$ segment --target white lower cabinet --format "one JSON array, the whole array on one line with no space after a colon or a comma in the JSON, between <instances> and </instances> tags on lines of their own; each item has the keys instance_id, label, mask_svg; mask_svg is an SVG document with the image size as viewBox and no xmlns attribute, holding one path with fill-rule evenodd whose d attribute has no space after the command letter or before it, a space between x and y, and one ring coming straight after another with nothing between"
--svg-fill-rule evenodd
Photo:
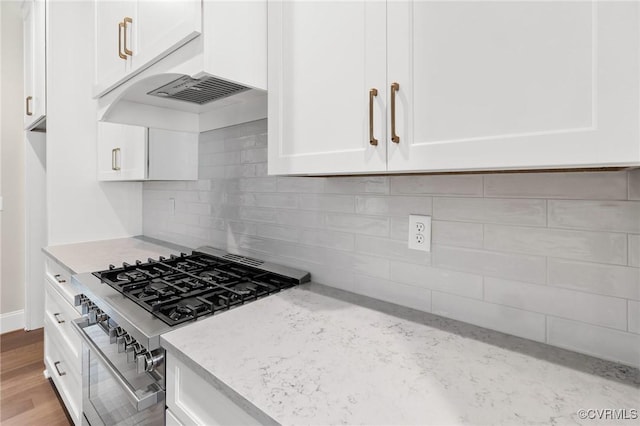
<instances>
[{"instance_id":1,"label":"white lower cabinet","mask_svg":"<svg viewBox=\"0 0 640 426\"><path fill-rule=\"evenodd\" d=\"M178 419L171 411L170 409L166 409L165 415L166 415L165 421L165 425L168 426L183 426L183 425Z\"/></svg>"},{"instance_id":2,"label":"white lower cabinet","mask_svg":"<svg viewBox=\"0 0 640 426\"><path fill-rule=\"evenodd\" d=\"M81 424L82 414L82 389L81 372L82 366L81 341L72 328L71 321L80 317L80 313L72 304L74 293L69 284L71 274L60 265L51 259L47 258L45 271L45 313L44 317L45 339L45 364L47 373L54 383L64 403L69 414L77 426Z\"/></svg>"},{"instance_id":3,"label":"white lower cabinet","mask_svg":"<svg viewBox=\"0 0 640 426\"><path fill-rule=\"evenodd\" d=\"M76 425L81 425L82 416L82 394L81 377L80 373L76 370L72 360L71 361L65 352L59 348L56 342L57 338L45 331L45 365L50 377L53 381L60 396L64 403L68 413Z\"/></svg>"},{"instance_id":4,"label":"white lower cabinet","mask_svg":"<svg viewBox=\"0 0 640 426\"><path fill-rule=\"evenodd\" d=\"M198 162L198 135L194 133L179 132L106 122L98 122L98 180L103 181L181 180L197 180Z\"/></svg>"},{"instance_id":5,"label":"white lower cabinet","mask_svg":"<svg viewBox=\"0 0 640 426\"><path fill-rule=\"evenodd\" d=\"M211 426L222 425L260 425L258 421L225 395L217 388L202 378L202 375L187 366L171 354L167 352L166 365L167 425L207 425Z\"/></svg>"}]
</instances>

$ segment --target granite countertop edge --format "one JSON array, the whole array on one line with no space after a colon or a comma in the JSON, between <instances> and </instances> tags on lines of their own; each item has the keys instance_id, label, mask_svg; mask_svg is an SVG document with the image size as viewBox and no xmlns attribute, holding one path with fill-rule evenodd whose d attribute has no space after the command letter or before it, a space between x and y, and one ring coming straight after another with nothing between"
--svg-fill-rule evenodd
<instances>
[{"instance_id":1,"label":"granite countertop edge","mask_svg":"<svg viewBox=\"0 0 640 426\"><path fill-rule=\"evenodd\" d=\"M191 252L192 249L184 246L161 240L141 235L136 236L99 240L84 241L47 246L42 247L41 251L54 260L68 272L72 275L88 271L76 271L65 262L65 259L61 259L55 252L57 247L63 247L86 244L88 245L105 243L116 240L136 240L147 243L156 245L178 253L183 252ZM113 260L117 261L118 259Z\"/></svg>"}]
</instances>

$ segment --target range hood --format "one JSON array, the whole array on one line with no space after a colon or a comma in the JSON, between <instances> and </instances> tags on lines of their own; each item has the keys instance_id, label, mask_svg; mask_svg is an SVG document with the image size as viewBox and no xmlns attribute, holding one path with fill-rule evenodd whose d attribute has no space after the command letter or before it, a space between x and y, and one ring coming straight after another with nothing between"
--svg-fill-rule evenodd
<instances>
[{"instance_id":1,"label":"range hood","mask_svg":"<svg viewBox=\"0 0 640 426\"><path fill-rule=\"evenodd\" d=\"M267 98L266 91L252 88L241 84L223 79L202 72L195 75L172 73L165 73L144 77L126 86L111 100L103 102L104 106L99 113L99 120L171 130L194 132L201 132L259 119L266 117Z\"/></svg>"}]
</instances>

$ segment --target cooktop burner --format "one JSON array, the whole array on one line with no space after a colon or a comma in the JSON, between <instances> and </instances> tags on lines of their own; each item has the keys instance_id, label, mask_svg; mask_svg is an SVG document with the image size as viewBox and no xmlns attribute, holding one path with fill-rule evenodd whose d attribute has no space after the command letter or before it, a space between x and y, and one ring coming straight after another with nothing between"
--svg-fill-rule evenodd
<instances>
[{"instance_id":1,"label":"cooktop burner","mask_svg":"<svg viewBox=\"0 0 640 426\"><path fill-rule=\"evenodd\" d=\"M118 268L111 264L107 270L92 273L98 278L171 326L226 310L310 280L308 273L239 256L227 254L222 256L196 251L189 255L183 253L179 256L161 257L157 260L150 259L145 263L138 261L133 265L125 263Z\"/></svg>"}]
</instances>

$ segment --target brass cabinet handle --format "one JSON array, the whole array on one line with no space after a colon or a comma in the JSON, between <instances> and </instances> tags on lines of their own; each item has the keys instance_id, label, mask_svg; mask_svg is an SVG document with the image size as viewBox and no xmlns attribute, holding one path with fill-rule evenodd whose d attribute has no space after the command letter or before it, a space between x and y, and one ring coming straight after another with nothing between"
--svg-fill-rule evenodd
<instances>
[{"instance_id":1,"label":"brass cabinet handle","mask_svg":"<svg viewBox=\"0 0 640 426\"><path fill-rule=\"evenodd\" d=\"M33 114L31 110L30 109L30 101L32 101L33 97L31 96L27 96L26 99L26 115L28 116L32 116Z\"/></svg>"},{"instance_id":2,"label":"brass cabinet handle","mask_svg":"<svg viewBox=\"0 0 640 426\"><path fill-rule=\"evenodd\" d=\"M125 17L123 23L124 21L124 53L127 55L132 56L133 52L127 47L128 43L127 42L127 25L128 23L132 24L132 18L128 17Z\"/></svg>"},{"instance_id":3,"label":"brass cabinet handle","mask_svg":"<svg viewBox=\"0 0 640 426\"><path fill-rule=\"evenodd\" d=\"M395 143L399 143L400 139L396 132L396 93L399 89L399 84L395 81L391 86L391 131L392 135L391 140Z\"/></svg>"},{"instance_id":4,"label":"brass cabinet handle","mask_svg":"<svg viewBox=\"0 0 640 426\"><path fill-rule=\"evenodd\" d=\"M63 318L62 320L58 317L62 314L58 313L54 313L53 315L56 320L58 324L64 323L65 321Z\"/></svg>"},{"instance_id":5,"label":"brass cabinet handle","mask_svg":"<svg viewBox=\"0 0 640 426\"><path fill-rule=\"evenodd\" d=\"M127 56L126 55L122 53L122 33L124 28L125 30L125 25L123 22L119 22L118 25L118 54L121 59L126 60ZM126 29L125 31L125 36L126 34Z\"/></svg>"},{"instance_id":6,"label":"brass cabinet handle","mask_svg":"<svg viewBox=\"0 0 640 426\"><path fill-rule=\"evenodd\" d=\"M61 362L62 361L57 361L55 362L54 363L54 367L56 370L59 376L63 376L66 375L66 372L62 371L62 373L59 368L60 367L58 367Z\"/></svg>"},{"instance_id":7,"label":"brass cabinet handle","mask_svg":"<svg viewBox=\"0 0 640 426\"><path fill-rule=\"evenodd\" d=\"M374 97L378 96L378 91L375 87L369 90L369 133L370 139L369 141L371 145L376 146L378 145L378 140L374 136Z\"/></svg>"},{"instance_id":8,"label":"brass cabinet handle","mask_svg":"<svg viewBox=\"0 0 640 426\"><path fill-rule=\"evenodd\" d=\"M118 166L118 160L117 158L120 152L120 148L115 148L113 149L112 150L112 170L116 171L120 170L120 166Z\"/></svg>"}]
</instances>

